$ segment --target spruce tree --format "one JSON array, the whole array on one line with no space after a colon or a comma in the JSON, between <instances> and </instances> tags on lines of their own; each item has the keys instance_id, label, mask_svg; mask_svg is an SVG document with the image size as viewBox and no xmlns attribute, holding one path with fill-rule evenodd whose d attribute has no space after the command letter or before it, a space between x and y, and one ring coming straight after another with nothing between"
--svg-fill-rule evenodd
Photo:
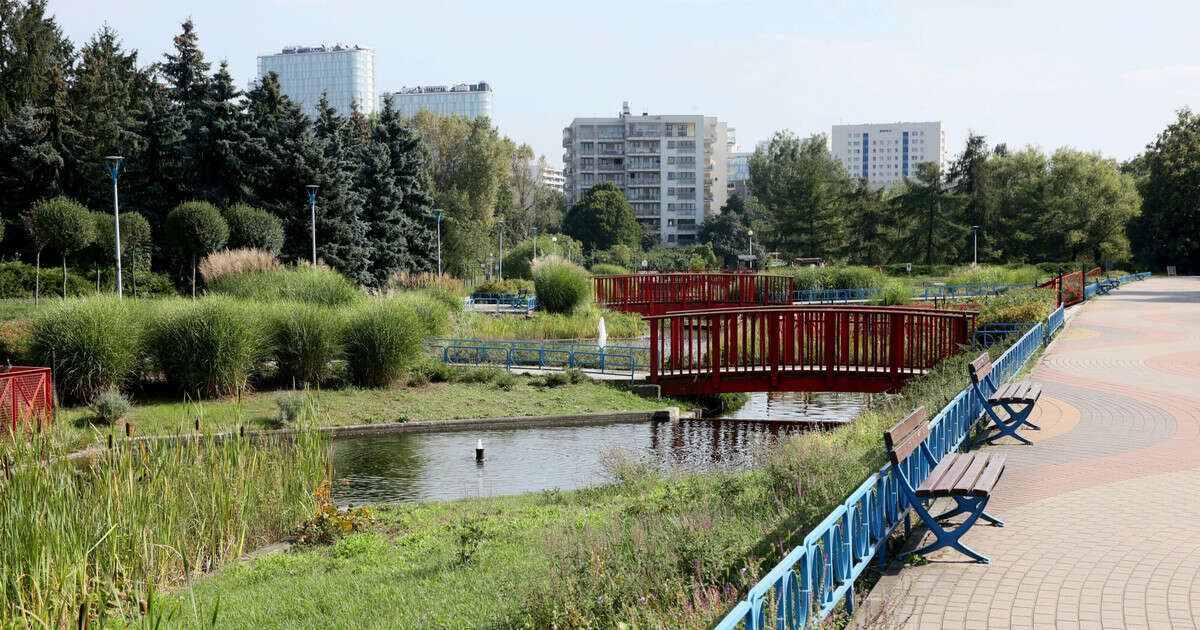
<instances>
[{"instance_id":1,"label":"spruce tree","mask_svg":"<svg viewBox=\"0 0 1200 630\"><path fill-rule=\"evenodd\" d=\"M315 128L316 136L322 143L323 150L316 183L319 187L317 207L317 256L342 274L365 285L371 281L369 270L371 250L367 237L367 226L363 218L363 198L354 185L360 169L354 145L357 139L353 129L348 127L346 119L340 116L323 95L320 103Z\"/></svg>"},{"instance_id":2,"label":"spruce tree","mask_svg":"<svg viewBox=\"0 0 1200 630\"><path fill-rule=\"evenodd\" d=\"M227 206L250 198L255 165L263 160L266 146L263 140L254 136L252 123L237 100L243 94L235 88L226 63L222 62L218 70L207 82L207 95L198 106L198 114L192 121L185 150L187 168L193 182L192 197Z\"/></svg>"}]
</instances>

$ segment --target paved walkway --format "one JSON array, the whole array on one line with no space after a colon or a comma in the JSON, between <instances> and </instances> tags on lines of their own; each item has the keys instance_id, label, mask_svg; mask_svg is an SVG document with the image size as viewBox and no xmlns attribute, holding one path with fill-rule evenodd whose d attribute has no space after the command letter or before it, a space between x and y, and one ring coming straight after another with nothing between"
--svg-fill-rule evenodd
<instances>
[{"instance_id":1,"label":"paved walkway","mask_svg":"<svg viewBox=\"0 0 1200 630\"><path fill-rule=\"evenodd\" d=\"M990 448L1009 454L1009 465L988 510L1007 523L1003 529L979 524L963 537L967 544L992 558L991 565L976 564L949 550L934 552L926 566L906 567L883 578L871 597L873 610L889 610L880 626L924 629L1023 628L1069 629L1106 628L1200 628L1200 278L1154 278L1128 285L1082 307L1032 372L1046 390L1033 417L1045 430L1024 432L1036 445L1002 444Z\"/></svg>"}]
</instances>

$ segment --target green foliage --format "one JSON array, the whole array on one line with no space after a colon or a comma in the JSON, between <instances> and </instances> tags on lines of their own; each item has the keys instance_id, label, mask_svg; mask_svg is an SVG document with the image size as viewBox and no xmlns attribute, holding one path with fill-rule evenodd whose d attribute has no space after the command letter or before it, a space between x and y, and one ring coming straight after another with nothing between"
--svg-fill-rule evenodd
<instances>
[{"instance_id":1,"label":"green foliage","mask_svg":"<svg viewBox=\"0 0 1200 630\"><path fill-rule=\"evenodd\" d=\"M596 275L620 275L630 273L627 269L619 266L605 263L598 263L593 265L590 270L591 274Z\"/></svg>"},{"instance_id":2,"label":"green foliage","mask_svg":"<svg viewBox=\"0 0 1200 630\"><path fill-rule=\"evenodd\" d=\"M873 268L863 267L835 266L825 267L808 267L781 269L774 269L770 272L774 275L789 275L793 277L793 289L798 290L820 290L870 288L883 286L886 278Z\"/></svg>"},{"instance_id":3,"label":"green foliage","mask_svg":"<svg viewBox=\"0 0 1200 630\"><path fill-rule=\"evenodd\" d=\"M507 277L502 281L493 279L479 284L472 289L472 293L518 293L522 290L531 293L535 290L535 285L533 281L529 279L516 277Z\"/></svg>"},{"instance_id":4,"label":"green foliage","mask_svg":"<svg viewBox=\"0 0 1200 630\"><path fill-rule=\"evenodd\" d=\"M414 292L397 296L394 300L408 308L413 312L422 327L423 335L427 337L442 337L449 328L451 309L444 300L424 292Z\"/></svg>"},{"instance_id":5,"label":"green foliage","mask_svg":"<svg viewBox=\"0 0 1200 630\"><path fill-rule=\"evenodd\" d=\"M870 301L870 305L893 306L908 305L913 303L913 290L911 285L906 282L895 279L888 279L880 285L885 289L880 295Z\"/></svg>"},{"instance_id":6,"label":"green foliage","mask_svg":"<svg viewBox=\"0 0 1200 630\"><path fill-rule=\"evenodd\" d=\"M30 364L37 362L33 351L33 333L31 325L27 322L18 321L0 323L0 358L8 361L15 365Z\"/></svg>"},{"instance_id":7,"label":"green foliage","mask_svg":"<svg viewBox=\"0 0 1200 630\"><path fill-rule=\"evenodd\" d=\"M267 211L240 202L226 209L223 216L229 228L229 237L226 245L229 249L248 248L260 249L277 255L283 247L284 233L282 221Z\"/></svg>"},{"instance_id":8,"label":"green foliage","mask_svg":"<svg viewBox=\"0 0 1200 630\"><path fill-rule=\"evenodd\" d=\"M827 150L823 134L802 140L790 132L778 132L764 151L757 151L750 159L751 184L754 197L764 210L768 229L763 231L764 240L774 248L795 256L830 258L841 253L844 211L843 207L851 182L840 162Z\"/></svg>"},{"instance_id":9,"label":"green foliage","mask_svg":"<svg viewBox=\"0 0 1200 630\"><path fill-rule=\"evenodd\" d=\"M96 395L89 405L89 409L95 414L95 419L103 424L112 425L119 421L128 417L133 407L132 403L119 391L107 391Z\"/></svg>"},{"instance_id":10,"label":"green foliage","mask_svg":"<svg viewBox=\"0 0 1200 630\"><path fill-rule=\"evenodd\" d=\"M0 298L22 298L34 296L36 277L36 271L35 266L13 260L12 262L0 262ZM67 296L76 296L94 292L96 286L73 269L68 269L67 282ZM53 286L62 284L62 271L58 269L50 269L41 271L42 284Z\"/></svg>"},{"instance_id":11,"label":"green foliage","mask_svg":"<svg viewBox=\"0 0 1200 630\"><path fill-rule=\"evenodd\" d=\"M191 292L194 298L196 292L196 279L197 259L221 248L227 241L229 234L228 226L216 207L207 202L191 201L180 204L166 216L165 230L168 247L185 259L190 259L192 269L191 280Z\"/></svg>"},{"instance_id":12,"label":"green foliage","mask_svg":"<svg viewBox=\"0 0 1200 630\"><path fill-rule=\"evenodd\" d=\"M616 185L610 182L600 182L585 192L580 201L570 208L563 220L563 231L580 242L589 249L608 249L621 244L631 247L637 246L641 234L641 230L632 208Z\"/></svg>"},{"instance_id":13,"label":"green foliage","mask_svg":"<svg viewBox=\"0 0 1200 630\"><path fill-rule=\"evenodd\" d=\"M550 313L571 314L586 304L591 295L591 286L586 272L577 266L560 261L547 260L538 264L534 271L534 279L539 307Z\"/></svg>"},{"instance_id":14,"label":"green foliage","mask_svg":"<svg viewBox=\"0 0 1200 630\"><path fill-rule=\"evenodd\" d=\"M67 297L67 287L65 283L68 256L85 248L92 242L95 236L95 222L90 212L82 205L70 199L60 196L37 203L32 208L26 218L26 225L40 253L42 247L46 247L61 254L63 279L62 296Z\"/></svg>"},{"instance_id":15,"label":"green foliage","mask_svg":"<svg viewBox=\"0 0 1200 630\"><path fill-rule=\"evenodd\" d=\"M532 279L532 263L534 251L534 241L532 237L519 242L509 252L507 242L503 270L505 279ZM556 250L560 255L565 255L569 247L577 256L582 250L582 243L564 234L539 234L537 238L537 256L541 257L553 254ZM506 230L506 241L508 232Z\"/></svg>"},{"instance_id":16,"label":"green foliage","mask_svg":"<svg viewBox=\"0 0 1200 630\"><path fill-rule=\"evenodd\" d=\"M306 411L313 409L313 404L306 392L283 392L276 395L274 399L276 407L275 422L278 427L289 427L295 425L304 415Z\"/></svg>"},{"instance_id":17,"label":"green foliage","mask_svg":"<svg viewBox=\"0 0 1200 630\"><path fill-rule=\"evenodd\" d=\"M649 328L639 315L605 310L591 304L570 314L556 314L538 311L531 318L511 317L496 317L483 313L465 313L458 318L458 325L454 332L457 337L481 339L548 340L557 339L596 339L599 317L605 318L608 335L611 339L639 337L649 334Z\"/></svg>"},{"instance_id":18,"label":"green foliage","mask_svg":"<svg viewBox=\"0 0 1200 630\"><path fill-rule=\"evenodd\" d=\"M1186 107L1177 112L1177 118L1163 130L1148 148L1138 169L1140 173L1139 189L1144 200L1140 215L1130 227L1129 233L1134 238L1139 260L1160 269L1170 265L1177 266L1180 274L1195 274L1200 272L1200 227L1200 209L1195 202L1200 185L1200 117Z\"/></svg>"},{"instance_id":19,"label":"green foliage","mask_svg":"<svg viewBox=\"0 0 1200 630\"><path fill-rule=\"evenodd\" d=\"M57 367L55 375L57 390L69 400L89 401L102 392L119 389L133 376L143 352L143 329L127 304L110 297L91 297L57 302L39 312L33 323L32 353L40 365L50 366L53 350Z\"/></svg>"},{"instance_id":20,"label":"green foliage","mask_svg":"<svg viewBox=\"0 0 1200 630\"><path fill-rule=\"evenodd\" d=\"M425 327L409 306L390 300L373 300L355 308L348 314L343 333L346 357L351 379L356 385L376 387L387 385L396 379L419 356Z\"/></svg>"},{"instance_id":21,"label":"green foliage","mask_svg":"<svg viewBox=\"0 0 1200 630\"><path fill-rule=\"evenodd\" d=\"M662 271L689 271L715 269L717 265L716 255L708 244L670 248L662 247L656 247L645 252L644 257L647 261L649 270Z\"/></svg>"},{"instance_id":22,"label":"green foliage","mask_svg":"<svg viewBox=\"0 0 1200 630\"><path fill-rule=\"evenodd\" d=\"M283 303L272 309L268 323L269 333L279 369L280 377L303 383L319 384L330 376L330 363L342 355L342 346L340 334L342 324L340 311L322 306L303 303Z\"/></svg>"},{"instance_id":23,"label":"green foliage","mask_svg":"<svg viewBox=\"0 0 1200 630\"><path fill-rule=\"evenodd\" d=\"M985 300L976 319L976 326L981 327L990 323L1035 323L1045 320L1053 310L1056 298L1055 292L1049 289L1025 288L1009 291L1002 295Z\"/></svg>"},{"instance_id":24,"label":"green foliage","mask_svg":"<svg viewBox=\"0 0 1200 630\"><path fill-rule=\"evenodd\" d=\"M240 274L218 278L208 286L209 292L263 302L290 301L329 306L351 304L361 300L363 295L350 280L330 268L300 265L279 270Z\"/></svg>"},{"instance_id":25,"label":"green foliage","mask_svg":"<svg viewBox=\"0 0 1200 630\"><path fill-rule=\"evenodd\" d=\"M509 371L502 371L493 379L492 384L495 388L507 391L510 391L514 388L518 381L517 377Z\"/></svg>"},{"instance_id":26,"label":"green foliage","mask_svg":"<svg viewBox=\"0 0 1200 630\"><path fill-rule=\"evenodd\" d=\"M259 308L227 297L215 296L192 301L177 301L162 306L150 325L149 346L158 366L170 384L184 393L208 397L218 397L245 391L253 374L268 353L268 332Z\"/></svg>"},{"instance_id":27,"label":"green foliage","mask_svg":"<svg viewBox=\"0 0 1200 630\"><path fill-rule=\"evenodd\" d=\"M372 510L366 507L341 509L331 502L331 481L327 479L315 493L317 500L317 507L313 514L301 524L297 538L301 544L320 545L328 545L353 532L360 531L372 521Z\"/></svg>"}]
</instances>

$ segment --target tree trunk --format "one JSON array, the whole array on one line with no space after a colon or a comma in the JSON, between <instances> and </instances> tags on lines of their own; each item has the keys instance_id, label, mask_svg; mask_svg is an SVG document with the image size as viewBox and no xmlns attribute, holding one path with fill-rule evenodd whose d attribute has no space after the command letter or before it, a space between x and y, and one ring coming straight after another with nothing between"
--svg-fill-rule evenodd
<instances>
[{"instance_id":1,"label":"tree trunk","mask_svg":"<svg viewBox=\"0 0 1200 630\"><path fill-rule=\"evenodd\" d=\"M67 256L66 252L64 251L62 258L63 284L62 285L62 296L65 300L66 297L67 283L67 268L66 264Z\"/></svg>"},{"instance_id":2,"label":"tree trunk","mask_svg":"<svg viewBox=\"0 0 1200 630\"><path fill-rule=\"evenodd\" d=\"M96 275L96 294L99 295L100 291L100 267L97 261L95 265Z\"/></svg>"},{"instance_id":3,"label":"tree trunk","mask_svg":"<svg viewBox=\"0 0 1200 630\"><path fill-rule=\"evenodd\" d=\"M194 253L192 256L192 261L193 271L191 281L191 297L194 299L196 295L196 258Z\"/></svg>"},{"instance_id":4,"label":"tree trunk","mask_svg":"<svg viewBox=\"0 0 1200 630\"><path fill-rule=\"evenodd\" d=\"M129 269L130 279L132 292L132 296L137 297L136 275L136 252L134 258Z\"/></svg>"},{"instance_id":5,"label":"tree trunk","mask_svg":"<svg viewBox=\"0 0 1200 630\"><path fill-rule=\"evenodd\" d=\"M36 250L35 262L35 310L39 309L40 303L40 259L41 247Z\"/></svg>"}]
</instances>

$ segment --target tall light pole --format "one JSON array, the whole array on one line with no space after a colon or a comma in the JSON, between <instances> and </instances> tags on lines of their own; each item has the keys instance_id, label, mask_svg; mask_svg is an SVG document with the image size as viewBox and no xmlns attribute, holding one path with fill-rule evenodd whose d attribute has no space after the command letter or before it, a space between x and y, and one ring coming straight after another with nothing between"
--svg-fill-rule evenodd
<instances>
[{"instance_id":1,"label":"tall light pole","mask_svg":"<svg viewBox=\"0 0 1200 630\"><path fill-rule=\"evenodd\" d=\"M500 220L498 224L499 226L499 247L498 270L498 277L501 282L503 282L503 237L504 221Z\"/></svg>"},{"instance_id":2,"label":"tall light pole","mask_svg":"<svg viewBox=\"0 0 1200 630\"><path fill-rule=\"evenodd\" d=\"M533 253L531 261L537 259L537 228L536 226L532 228L533 238Z\"/></svg>"},{"instance_id":3,"label":"tall light pole","mask_svg":"<svg viewBox=\"0 0 1200 630\"><path fill-rule=\"evenodd\" d=\"M555 235L553 238L552 236L553 251L553 255L557 257L557 238Z\"/></svg>"},{"instance_id":4,"label":"tall light pole","mask_svg":"<svg viewBox=\"0 0 1200 630\"><path fill-rule=\"evenodd\" d=\"M119 222L118 185L118 172L123 156L112 155L104 158L112 179L113 185L114 220L116 279L116 286L119 300L123 298L122 269L120 237Z\"/></svg>"},{"instance_id":5,"label":"tall light pole","mask_svg":"<svg viewBox=\"0 0 1200 630\"><path fill-rule=\"evenodd\" d=\"M753 230L746 230L749 238L749 252L751 257L748 261L751 268L754 268L754 262L755 262L753 258L754 254L753 247Z\"/></svg>"},{"instance_id":6,"label":"tall light pole","mask_svg":"<svg viewBox=\"0 0 1200 630\"><path fill-rule=\"evenodd\" d=\"M311 242L312 264L315 269L317 264L316 243L315 216L315 203L318 186L310 184L306 186L308 193L310 203L311 219Z\"/></svg>"},{"instance_id":7,"label":"tall light pole","mask_svg":"<svg viewBox=\"0 0 1200 630\"><path fill-rule=\"evenodd\" d=\"M437 209L436 212L437 234L437 266L439 279L442 274L441 238L440 237L440 223L441 223L444 211L441 209Z\"/></svg>"},{"instance_id":8,"label":"tall light pole","mask_svg":"<svg viewBox=\"0 0 1200 630\"><path fill-rule=\"evenodd\" d=\"M974 241L973 246L973 267L977 267L977 249L978 233L979 225L972 225Z\"/></svg>"}]
</instances>

